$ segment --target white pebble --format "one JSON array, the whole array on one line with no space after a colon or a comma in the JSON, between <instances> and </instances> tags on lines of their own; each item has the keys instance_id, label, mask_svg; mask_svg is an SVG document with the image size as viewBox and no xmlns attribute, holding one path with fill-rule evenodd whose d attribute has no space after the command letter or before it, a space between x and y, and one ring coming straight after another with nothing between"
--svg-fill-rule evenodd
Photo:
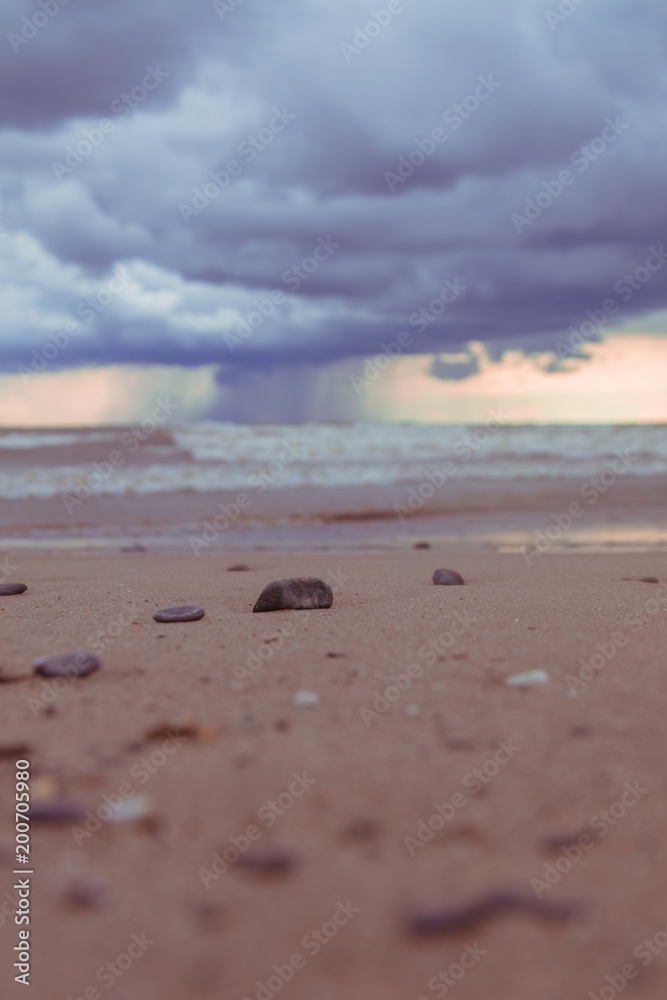
<instances>
[{"instance_id":1,"label":"white pebble","mask_svg":"<svg viewBox=\"0 0 667 1000\"><path fill-rule=\"evenodd\" d=\"M304 690L300 690L293 695L293 703L296 705L313 705L318 704L320 700L319 695L314 692Z\"/></svg>"},{"instance_id":2,"label":"white pebble","mask_svg":"<svg viewBox=\"0 0 667 1000\"><path fill-rule=\"evenodd\" d=\"M538 684L544 684L549 683L550 679L546 671L542 670L535 670L527 672L513 675L505 679L505 685L512 687L520 687Z\"/></svg>"},{"instance_id":3,"label":"white pebble","mask_svg":"<svg viewBox=\"0 0 667 1000\"><path fill-rule=\"evenodd\" d=\"M143 795L139 795L126 799L115 809L109 819L112 822L125 822L143 817L150 814L152 811L150 803L147 797Z\"/></svg>"}]
</instances>

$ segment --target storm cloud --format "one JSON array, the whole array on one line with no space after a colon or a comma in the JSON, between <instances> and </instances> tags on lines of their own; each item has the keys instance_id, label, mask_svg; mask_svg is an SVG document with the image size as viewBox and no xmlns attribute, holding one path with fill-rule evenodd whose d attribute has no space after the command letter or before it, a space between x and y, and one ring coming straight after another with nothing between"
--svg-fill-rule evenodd
<instances>
[{"instance_id":1,"label":"storm cloud","mask_svg":"<svg viewBox=\"0 0 667 1000\"><path fill-rule=\"evenodd\" d=\"M667 308L667 197L666 9L662 0L505 0L379 0L375 5L357 0L215 0L141 0L43 0L5 4L0 15L0 364L5 372L30 367L47 346L53 368L93 364L220 364L222 387L237 375L244 385L261 387L267 373L285 366L298 382L299 374L377 354L383 341L407 329L413 353L455 354L479 340L494 358L508 348L549 352L583 325L591 338L623 321ZM442 378L466 378L477 366L437 361L432 372ZM118 292L108 290L120 274L127 278ZM292 376L282 384L291 399Z\"/></svg>"}]
</instances>

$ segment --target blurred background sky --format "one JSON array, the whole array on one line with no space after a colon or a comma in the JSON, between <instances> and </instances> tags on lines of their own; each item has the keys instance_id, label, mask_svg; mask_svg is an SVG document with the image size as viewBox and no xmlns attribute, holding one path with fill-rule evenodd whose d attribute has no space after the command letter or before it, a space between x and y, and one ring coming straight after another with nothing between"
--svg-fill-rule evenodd
<instances>
[{"instance_id":1,"label":"blurred background sky","mask_svg":"<svg viewBox=\"0 0 667 1000\"><path fill-rule=\"evenodd\" d=\"M182 402L178 418L244 421L373 420L476 422L502 404L517 422L658 422L667 420L667 13L663 0L380 0L374 6L365 0L113 0L14 0L0 9L0 423L7 426L119 423L141 419L166 393Z\"/></svg>"}]
</instances>

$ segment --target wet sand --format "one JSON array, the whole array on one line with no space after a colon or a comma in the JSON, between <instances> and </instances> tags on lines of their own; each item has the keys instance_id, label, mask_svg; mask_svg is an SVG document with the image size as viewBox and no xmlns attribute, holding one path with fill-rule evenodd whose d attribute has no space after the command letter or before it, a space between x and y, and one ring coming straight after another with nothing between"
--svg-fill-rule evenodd
<instances>
[{"instance_id":1,"label":"wet sand","mask_svg":"<svg viewBox=\"0 0 667 1000\"><path fill-rule=\"evenodd\" d=\"M61 497L4 499L0 505L0 547L15 552L31 546L98 544L110 547L139 542L168 551L216 553L261 547L268 549L405 549L421 538L473 548L518 548L535 543L536 533L554 529L554 516L563 520L573 502L581 506L581 515L552 541L556 549L583 546L601 549L611 546L651 548L659 544L667 550L667 490L663 476L618 479L609 489L602 487L583 496L581 479L453 480L424 500L417 494L418 483L330 488L307 487L271 490L261 494L241 491L177 492L119 496L96 494L66 507ZM249 498L245 507L238 504L240 494Z\"/></svg>"},{"instance_id":2,"label":"wet sand","mask_svg":"<svg viewBox=\"0 0 667 1000\"><path fill-rule=\"evenodd\" d=\"M664 650L667 636L667 558L662 554L606 555L549 554L534 558L433 550L392 554L234 552L234 556L16 555L12 577L30 584L27 594L0 599L3 642L0 663L2 698L0 757L3 802L13 802L14 759L31 760L34 802L65 801L91 813L80 822L34 822L32 834L32 988L13 984L13 831L11 806L3 811L0 844L3 872L0 943L1 995L52 1000L100 995L138 1000L285 996L293 1000L404 1000L449 995L478 1000L573 1000L597 994L629 963L637 970L626 995L664 1000L667 948L641 946L667 928L664 742L667 726ZM253 602L270 580L297 575L321 576L336 589L332 610L252 615ZM441 937L415 937L408 926L413 914L466 906L498 891L545 904L493 910ZM102 669L56 693L30 671L34 657L104 646ZM187 624L158 624L151 619L156 608L200 603L207 617ZM505 686L508 675L545 670L550 682L522 689ZM463 573L465 587L433 587L430 575L443 566ZM145 814L121 822L124 797ZM225 572L240 560L251 572ZM661 578L659 585L639 582L643 575Z\"/></svg>"}]
</instances>

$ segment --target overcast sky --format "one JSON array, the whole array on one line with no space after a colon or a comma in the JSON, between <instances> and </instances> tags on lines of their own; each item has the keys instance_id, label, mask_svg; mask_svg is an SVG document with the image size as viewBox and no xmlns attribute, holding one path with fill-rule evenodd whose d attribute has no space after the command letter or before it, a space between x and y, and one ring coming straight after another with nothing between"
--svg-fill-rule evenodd
<instances>
[{"instance_id":1,"label":"overcast sky","mask_svg":"<svg viewBox=\"0 0 667 1000\"><path fill-rule=\"evenodd\" d=\"M455 384L478 371L478 356L465 345L478 341L492 360L510 349L545 353L569 341L572 325L591 337L619 328L665 333L667 213L667 8L662 0L586 0L582 3L535 0L336 0L113 0L42 0L42 4L13 0L0 9L0 370L35 372L45 354L49 374L82 366L213 366L220 396L208 413L227 418L297 419L354 412L349 376L406 330L412 338L401 354L438 354L429 375ZM322 411L322 387L349 402L332 399ZM550 369L556 380L564 363L555 356Z\"/></svg>"}]
</instances>

